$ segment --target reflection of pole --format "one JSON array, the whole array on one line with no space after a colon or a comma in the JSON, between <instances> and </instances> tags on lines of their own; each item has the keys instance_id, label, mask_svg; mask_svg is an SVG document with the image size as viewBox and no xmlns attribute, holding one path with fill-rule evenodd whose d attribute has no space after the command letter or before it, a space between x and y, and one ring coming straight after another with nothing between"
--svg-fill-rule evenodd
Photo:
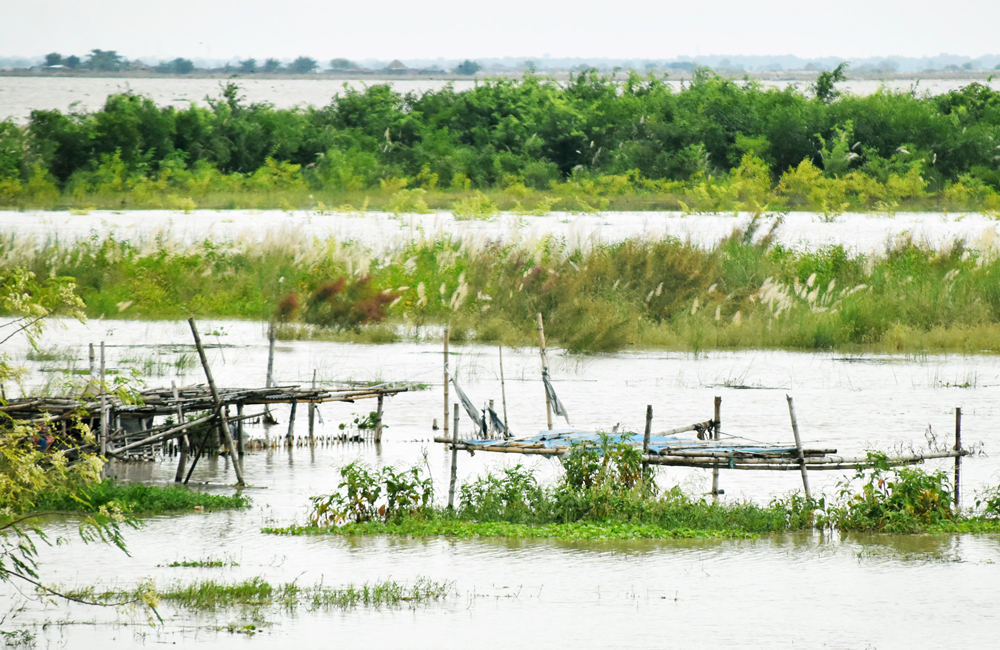
<instances>
[{"instance_id":1,"label":"reflection of pole","mask_svg":"<svg viewBox=\"0 0 1000 650\"><path fill-rule=\"evenodd\" d=\"M802 479L806 498L808 502L812 502L807 470L794 407L793 400L790 395L786 395L797 454L799 460Z\"/></svg>"},{"instance_id":2,"label":"reflection of pole","mask_svg":"<svg viewBox=\"0 0 1000 650\"><path fill-rule=\"evenodd\" d=\"M448 437L449 429L449 338L450 332L447 326L444 330L443 349L444 397L444 407L443 434L446 439Z\"/></svg>"},{"instance_id":3,"label":"reflection of pole","mask_svg":"<svg viewBox=\"0 0 1000 650\"><path fill-rule=\"evenodd\" d=\"M448 508L453 510L454 504L454 497L457 479L457 448L459 428L459 407L457 403L454 406L454 417L452 455L450 473L450 479L448 503ZM447 424L447 417L445 421Z\"/></svg>"},{"instance_id":4,"label":"reflection of pole","mask_svg":"<svg viewBox=\"0 0 1000 650\"><path fill-rule=\"evenodd\" d=\"M537 323L540 340L540 352L543 372L543 376L547 376L548 369L542 314L539 312L537 315ZM551 402L547 387L545 387L546 410L547 418L547 428L552 431L552 415Z\"/></svg>"},{"instance_id":5,"label":"reflection of pole","mask_svg":"<svg viewBox=\"0 0 1000 650\"><path fill-rule=\"evenodd\" d=\"M505 393L505 389L503 369L502 358L502 344L499 348L500 374L501 384L502 399L505 435L505 437L510 437L510 432L508 423Z\"/></svg>"}]
</instances>

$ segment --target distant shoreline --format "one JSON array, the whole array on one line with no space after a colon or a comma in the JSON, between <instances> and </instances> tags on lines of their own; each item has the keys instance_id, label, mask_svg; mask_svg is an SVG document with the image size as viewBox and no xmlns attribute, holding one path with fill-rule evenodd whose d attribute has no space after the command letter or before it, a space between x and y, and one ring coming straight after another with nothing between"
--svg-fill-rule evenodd
<instances>
[{"instance_id":1,"label":"distant shoreline","mask_svg":"<svg viewBox=\"0 0 1000 650\"><path fill-rule=\"evenodd\" d=\"M198 71L188 74L170 74L151 71L126 71L116 72L81 70L73 71L63 70L57 71L12 69L0 71L0 77L64 78L161 79L232 79L331 81L375 80L384 81L403 80L466 81L502 78L521 78L524 73L516 71L503 71L480 73L475 75L439 74L376 71L352 73L348 71L302 74L278 74L256 73L248 74ZM1000 71L978 70L901 72L896 73L849 71L847 80L869 80L888 81L949 80L988 81L992 78L1000 78ZM720 69L714 71L727 78L769 81L814 81L820 71L745 71ZM689 80L693 76L688 71L676 69L656 69L655 74L669 73L669 80ZM537 76L564 80L576 73L567 70L538 71ZM619 71L619 75L624 76L624 71ZM601 74L611 74L605 70Z\"/></svg>"}]
</instances>

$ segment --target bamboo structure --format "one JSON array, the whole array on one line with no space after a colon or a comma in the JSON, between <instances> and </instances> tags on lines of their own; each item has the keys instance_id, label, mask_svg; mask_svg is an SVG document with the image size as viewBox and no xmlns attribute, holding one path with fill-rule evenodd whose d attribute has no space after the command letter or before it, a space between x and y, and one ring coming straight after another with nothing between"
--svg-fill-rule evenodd
<instances>
[{"instance_id":1,"label":"bamboo structure","mask_svg":"<svg viewBox=\"0 0 1000 650\"><path fill-rule=\"evenodd\" d=\"M543 377L548 375L548 366L546 354L546 348L542 315L539 311L537 314L537 328L539 333L540 349ZM547 426L548 430L552 430L553 426L552 419L552 408L551 399L546 389L546 410Z\"/></svg>"}]
</instances>

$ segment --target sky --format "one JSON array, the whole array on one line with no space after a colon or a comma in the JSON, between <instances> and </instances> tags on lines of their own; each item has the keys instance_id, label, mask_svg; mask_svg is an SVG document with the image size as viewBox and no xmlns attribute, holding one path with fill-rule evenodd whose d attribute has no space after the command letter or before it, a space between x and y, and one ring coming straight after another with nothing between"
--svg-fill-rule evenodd
<instances>
[{"instance_id":1,"label":"sky","mask_svg":"<svg viewBox=\"0 0 1000 650\"><path fill-rule=\"evenodd\" d=\"M572 57L661 59L715 54L762 55L792 54L802 57L932 56L945 53L975 57L1000 51L995 32L1000 20L1000 3L995 0L840 0L836 3L807 0L637 0L623 5L605 0L507 0L503 2L383 0L375 2L331 0L38 0L1 0L3 20L0 24L0 56L36 56L51 52L82 55L94 48L115 50L132 58L284 58L307 55L322 61L332 57L392 59L519 57Z\"/></svg>"}]
</instances>

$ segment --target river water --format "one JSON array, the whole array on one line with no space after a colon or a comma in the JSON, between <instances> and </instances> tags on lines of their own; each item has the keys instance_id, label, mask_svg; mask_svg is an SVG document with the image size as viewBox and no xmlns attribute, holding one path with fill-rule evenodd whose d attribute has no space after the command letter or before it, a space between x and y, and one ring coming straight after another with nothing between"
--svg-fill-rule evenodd
<instances>
[{"instance_id":1,"label":"river water","mask_svg":"<svg viewBox=\"0 0 1000 650\"><path fill-rule=\"evenodd\" d=\"M88 77L22 77L0 76L0 121L10 118L17 122L26 122L32 110L67 110L94 111L102 108L109 94L131 91L151 98L159 105L185 106L194 101L204 105L206 97L219 98L224 80L199 78L110 78ZM468 90L477 82L470 80L413 79L387 79L343 80L317 75L317 79L265 79L241 78L236 80L248 102L268 102L280 108L308 105L324 106L344 90L344 84L356 89L377 84L390 83L396 91L402 93L438 90L451 83L456 91ZM914 86L919 93L940 94L968 85L971 79L900 79L896 80L853 80L838 85L838 89L860 95L870 94L883 87L896 91L909 91ZM784 88L791 85L807 88L808 82L781 80L765 80L760 82L765 87ZM978 81L995 89L1000 87L1000 80ZM668 81L676 89L684 82Z\"/></svg>"},{"instance_id":2,"label":"river water","mask_svg":"<svg viewBox=\"0 0 1000 650\"><path fill-rule=\"evenodd\" d=\"M576 647L828 647L833 648L994 647L1000 579L1000 536L836 536L796 534L737 541L578 542L265 536L260 527L303 521L309 496L334 489L339 465L358 457L374 464L421 465L431 472L440 499L445 495L450 453L432 441L431 420L442 417L440 342L428 341L377 346L316 342L278 342L275 375L280 384L309 382L315 368L320 381L413 381L430 385L387 400L383 444L348 443L247 454L245 465L252 510L152 517L143 529L126 533L131 557L104 546L81 544L70 523L50 523L49 534L66 542L42 551L44 580L66 586L129 585L147 576L162 584L206 578L233 580L261 575L271 582L338 585L390 578L407 583L419 576L454 581L456 592L441 603L402 609L274 612L253 641L217 628L255 620L248 611L197 615L162 606L165 623L154 627L125 613L83 606L31 603L3 629L25 628L36 634L38 647L102 648L210 644L217 648L312 643L326 635L338 646L443 648ZM995 356L883 356L750 351L689 354L647 351L576 357L556 350L549 356L556 388L576 427L639 429L648 403L654 408L654 431L710 418L714 395L722 396L723 432L754 440L791 441L785 395L793 395L804 442L849 454L871 448L890 450L926 446L928 432L941 444L951 444L955 407L963 407L963 443L992 454L999 444L1000 364ZM7 351L31 369L25 385L42 386L66 368L86 366L85 344L105 340L111 368L144 363L163 372L147 379L151 386L203 382L200 367L174 371L177 357L193 354L186 322L102 321L56 323L41 342L59 361L27 361L27 345L11 341ZM217 382L227 386L263 385L268 350L262 323L204 320L200 325ZM509 422L516 435L540 430L546 418L536 349L506 349L503 356ZM452 369L475 402L501 399L497 350L490 345L453 345ZM797 472L721 472L725 498L762 501L800 488ZM963 462L964 503L972 504L976 490L1000 481L1000 462L979 454ZM191 481L202 489L230 494L233 472L225 458L200 462ZM710 489L705 471L660 468L657 481L698 495ZM164 485L173 478L173 459L116 468L122 477ZM374 404L325 404L317 434L328 434ZM459 456L459 481L519 459L464 453ZM157 565L209 557L234 559L240 565L223 569L178 569ZM832 494L843 472L813 472L813 491ZM278 427L250 426L251 436L284 436L288 410L277 410ZM558 470L552 460L520 459L548 479ZM0 603L3 612L24 600L9 590ZM305 434L305 410L300 408L296 432ZM937 461L927 466L950 470L951 462Z\"/></svg>"}]
</instances>

